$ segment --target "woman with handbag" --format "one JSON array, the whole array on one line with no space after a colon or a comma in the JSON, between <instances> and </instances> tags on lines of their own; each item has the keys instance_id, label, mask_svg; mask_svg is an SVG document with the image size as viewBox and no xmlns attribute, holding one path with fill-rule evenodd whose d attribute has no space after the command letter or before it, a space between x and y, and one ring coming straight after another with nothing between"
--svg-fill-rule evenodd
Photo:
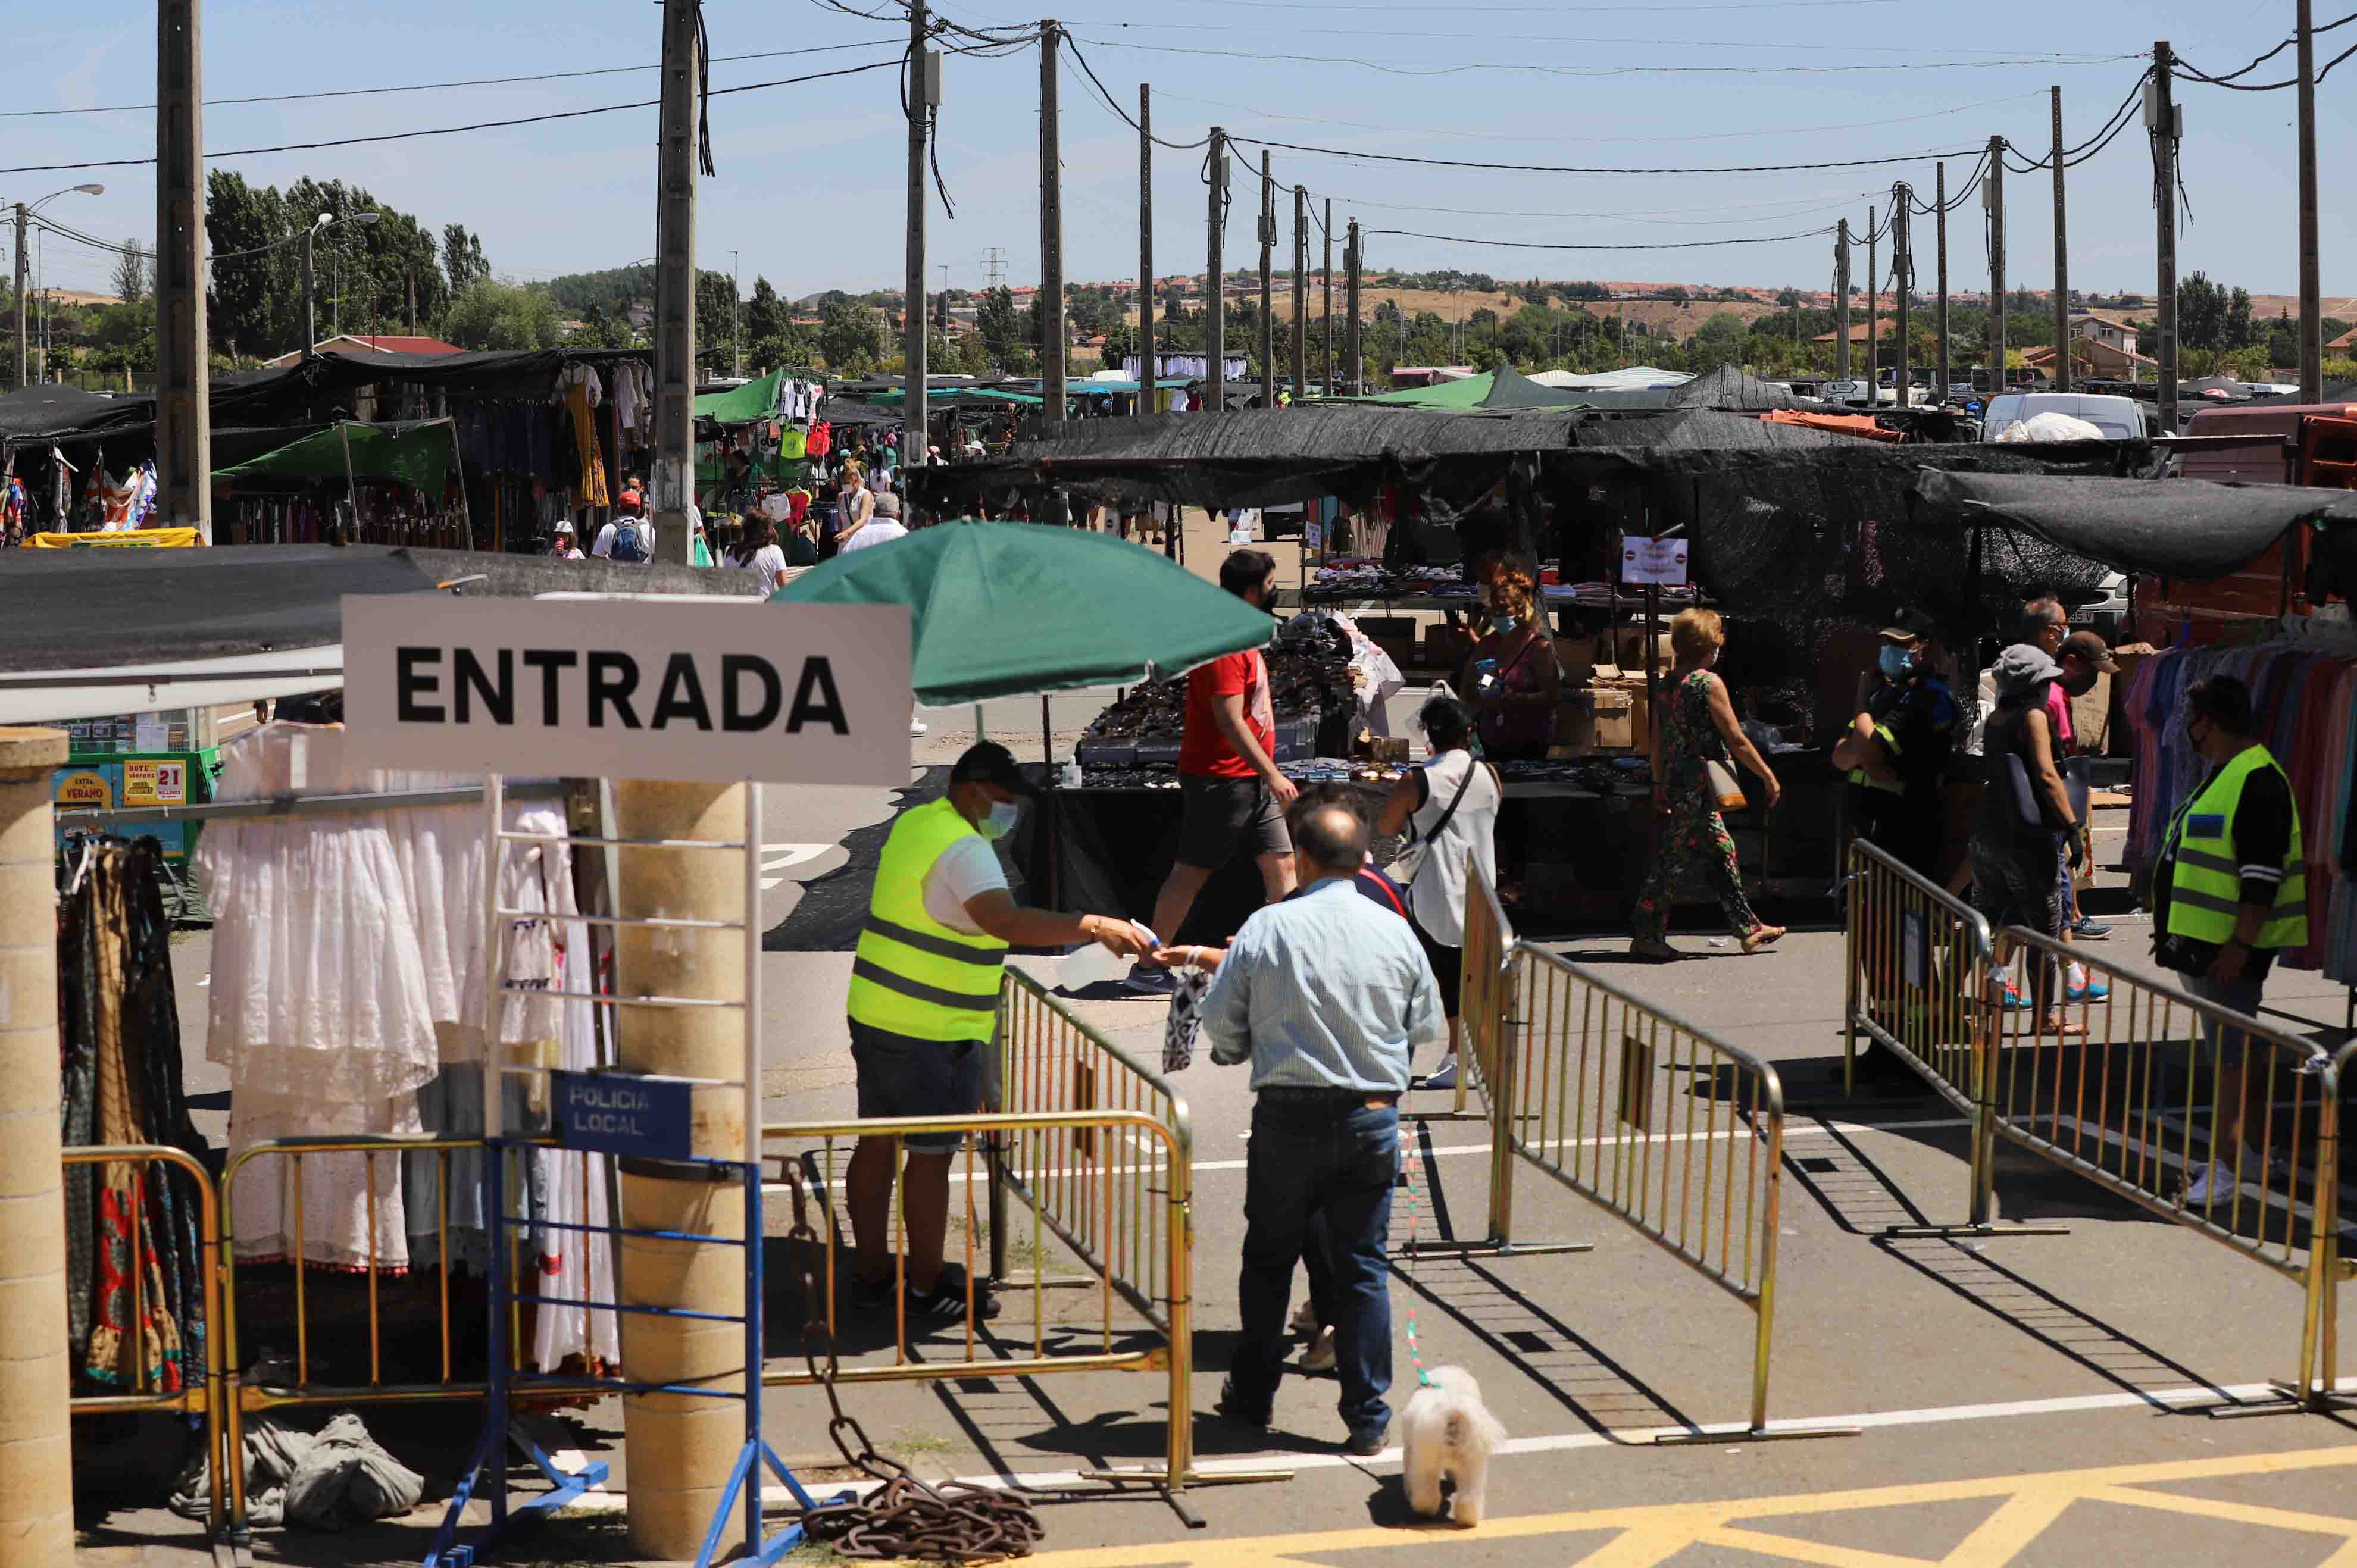
<instances>
[{"instance_id":1,"label":"woman with handbag","mask_svg":"<svg viewBox=\"0 0 2357 1568\"><path fill-rule=\"evenodd\" d=\"M1411 832L1408 847L1391 869L1394 880L1406 889L1408 914L1439 985L1448 1028L1448 1051L1441 1065L1419 1085L1427 1089L1455 1089L1461 1032L1459 1015L1468 868L1476 865L1486 886L1497 886L1493 833L1503 789L1494 768L1476 758L1469 748L1476 722L1468 707L1452 697L1435 697L1421 708L1416 723L1425 732L1431 758L1399 782L1389 796L1377 828L1378 837Z\"/></svg>"},{"instance_id":2,"label":"woman with handbag","mask_svg":"<svg viewBox=\"0 0 2357 1568\"><path fill-rule=\"evenodd\" d=\"M1997 703L1983 728L1987 776L1977 807L1970 846L1975 907L1998 929L2018 925L2058 941L2069 916L2068 874L2079 857L2084 799L2075 800L2056 762L2057 740L2047 702L2049 686L2061 675L2061 666L2040 647L2025 641L2005 649L1994 669ZM2035 952L2024 952L2023 964L2036 966L2029 984L2019 986L2044 1018L2043 1033L2057 1036L2083 1035L2084 1026L2066 1019L2057 1003L2052 964Z\"/></svg>"},{"instance_id":3,"label":"woman with handbag","mask_svg":"<svg viewBox=\"0 0 2357 1568\"><path fill-rule=\"evenodd\" d=\"M1654 810L1667 815L1657 857L1642 886L1634 911L1631 955L1661 962L1684 956L1666 940L1668 920L1677 888L1691 868L1701 868L1745 953L1754 953L1785 935L1785 929L1760 921L1743 893L1735 847L1721 814L1747 804L1728 761L1729 756L1760 780L1766 806L1772 809L1781 795L1779 780L1738 724L1725 682L1712 671L1726 641L1719 614L1698 607L1683 611L1670 624L1674 663L1653 728Z\"/></svg>"}]
</instances>

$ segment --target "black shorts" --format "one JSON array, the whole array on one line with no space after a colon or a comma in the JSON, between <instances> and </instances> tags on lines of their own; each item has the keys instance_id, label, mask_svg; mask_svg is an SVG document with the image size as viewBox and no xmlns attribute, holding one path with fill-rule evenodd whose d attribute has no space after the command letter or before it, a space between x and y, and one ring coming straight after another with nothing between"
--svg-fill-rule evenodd
<instances>
[{"instance_id":1,"label":"black shorts","mask_svg":"<svg viewBox=\"0 0 2357 1568\"><path fill-rule=\"evenodd\" d=\"M1254 857L1291 854L1293 848L1281 810L1265 783L1258 778L1241 779L1189 774L1180 776L1183 814L1176 862L1201 870L1216 870L1229 860L1240 842L1245 843Z\"/></svg>"},{"instance_id":2,"label":"black shorts","mask_svg":"<svg viewBox=\"0 0 2357 1568\"><path fill-rule=\"evenodd\" d=\"M856 1070L856 1113L860 1118L914 1117L946 1119L969 1116L983 1110L988 1044L973 1041L944 1043L905 1036L848 1020L852 1050ZM963 1143L963 1133L913 1134L903 1140L910 1153L951 1154Z\"/></svg>"},{"instance_id":3,"label":"black shorts","mask_svg":"<svg viewBox=\"0 0 2357 1568\"><path fill-rule=\"evenodd\" d=\"M1440 990L1445 1017L1452 1023L1459 1018L1463 960L1462 948L1439 942L1426 931L1411 916L1411 924L1430 964Z\"/></svg>"}]
</instances>

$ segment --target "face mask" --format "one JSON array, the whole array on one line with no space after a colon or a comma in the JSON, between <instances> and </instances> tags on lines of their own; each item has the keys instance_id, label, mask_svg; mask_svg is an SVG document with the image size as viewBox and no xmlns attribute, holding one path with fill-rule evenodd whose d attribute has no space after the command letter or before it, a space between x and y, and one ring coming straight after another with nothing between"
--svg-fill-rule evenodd
<instances>
[{"instance_id":1,"label":"face mask","mask_svg":"<svg viewBox=\"0 0 2357 1568\"><path fill-rule=\"evenodd\" d=\"M993 801L986 818L977 825L977 831L985 840L996 841L1011 832L1019 820L1020 807L1018 803L1008 801Z\"/></svg>"},{"instance_id":2,"label":"face mask","mask_svg":"<svg viewBox=\"0 0 2357 1568\"><path fill-rule=\"evenodd\" d=\"M1879 650L1878 660L1880 671L1884 676L1894 680L1901 677L1913 668L1916 657L1911 650L1895 646L1885 646Z\"/></svg>"},{"instance_id":3,"label":"face mask","mask_svg":"<svg viewBox=\"0 0 2357 1568\"><path fill-rule=\"evenodd\" d=\"M1512 635L1519 624L1517 618L1503 614L1500 614L1492 618L1491 626L1494 634L1501 636Z\"/></svg>"}]
</instances>

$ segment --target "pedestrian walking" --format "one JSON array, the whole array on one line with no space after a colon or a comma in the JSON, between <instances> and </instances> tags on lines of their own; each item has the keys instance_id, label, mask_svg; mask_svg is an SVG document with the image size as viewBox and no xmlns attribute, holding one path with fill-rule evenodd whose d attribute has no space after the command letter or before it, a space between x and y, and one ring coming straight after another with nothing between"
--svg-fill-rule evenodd
<instances>
[{"instance_id":1,"label":"pedestrian walking","mask_svg":"<svg viewBox=\"0 0 2357 1568\"><path fill-rule=\"evenodd\" d=\"M1694 607L1674 617L1670 628L1674 661L1652 738L1653 803L1657 815L1663 816L1659 850L1635 906L1632 955L1663 961L1684 956L1665 940L1674 897L1691 869L1702 872L1746 954L1756 952L1787 934L1756 917L1743 892L1735 845L1721 815L1723 790L1714 770L1730 786L1729 756L1759 779L1770 810L1781 797L1781 784L1738 722L1724 682L1712 671L1726 644L1722 618L1715 611Z\"/></svg>"},{"instance_id":2,"label":"pedestrian walking","mask_svg":"<svg viewBox=\"0 0 2357 1568\"><path fill-rule=\"evenodd\" d=\"M1398 1099L1408 1084L1411 1047L1442 1026L1439 990L1414 932L1354 888L1370 842L1365 822L1348 807L1320 801L1288 813L1301 896L1257 910L1240 929L1203 1003L1201 1034L1216 1064L1249 1063L1255 1101L1247 1159L1244 1239L1239 1280L1240 1337L1216 1410L1236 1424L1266 1429L1288 1348L1286 1313L1293 1270L1316 1225L1323 1230L1332 1289L1336 1357L1347 1453L1362 1457L1381 1453L1389 1429L1392 1361L1387 1249L1392 1197L1399 1168Z\"/></svg>"}]
</instances>

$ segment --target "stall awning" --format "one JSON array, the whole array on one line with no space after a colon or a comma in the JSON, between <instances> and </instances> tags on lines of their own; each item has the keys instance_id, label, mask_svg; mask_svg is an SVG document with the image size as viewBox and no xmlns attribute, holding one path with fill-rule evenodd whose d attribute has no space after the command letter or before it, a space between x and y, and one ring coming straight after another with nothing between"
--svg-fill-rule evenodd
<instances>
[{"instance_id":1,"label":"stall awning","mask_svg":"<svg viewBox=\"0 0 2357 1568\"><path fill-rule=\"evenodd\" d=\"M779 385L785 372L779 371L728 391L697 396L694 401L694 416L699 419L709 418L721 424L752 424L770 417L777 405Z\"/></svg>"},{"instance_id":2,"label":"stall awning","mask_svg":"<svg viewBox=\"0 0 2357 1568\"><path fill-rule=\"evenodd\" d=\"M2051 544L2119 571L2199 581L2232 575L2267 553L2291 526L2329 517L2357 523L2357 496L2344 490L2177 478L2159 480L1925 472L1914 481L1919 508L1948 511L1963 521L1994 521L2017 528Z\"/></svg>"},{"instance_id":3,"label":"stall awning","mask_svg":"<svg viewBox=\"0 0 2357 1568\"><path fill-rule=\"evenodd\" d=\"M287 480L361 478L398 480L426 490L441 487L457 448L452 421L440 419L373 424L350 422L338 424L240 464L213 470L214 480L251 478Z\"/></svg>"}]
</instances>

